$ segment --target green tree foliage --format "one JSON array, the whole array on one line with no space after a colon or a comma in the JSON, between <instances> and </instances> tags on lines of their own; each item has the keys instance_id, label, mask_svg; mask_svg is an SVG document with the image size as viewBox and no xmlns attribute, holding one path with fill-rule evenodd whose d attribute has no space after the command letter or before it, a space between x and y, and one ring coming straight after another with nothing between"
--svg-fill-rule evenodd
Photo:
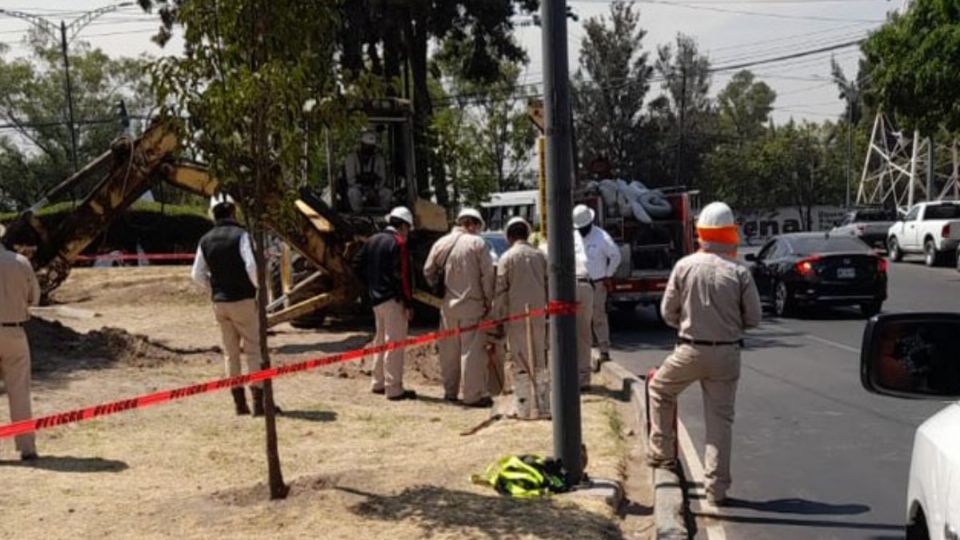
<instances>
[{"instance_id":1,"label":"green tree foliage","mask_svg":"<svg viewBox=\"0 0 960 540\"><path fill-rule=\"evenodd\" d=\"M596 158L605 158L610 162L616 176L635 177L640 171L638 147L642 144L641 132L642 114L645 98L650 86L652 68L648 63L648 54L642 50L642 41L647 32L639 26L640 15L632 2L617 0L611 5L609 19L604 16L589 19L584 23L585 36L582 43L578 69L574 77L572 95L579 165L585 167Z\"/></svg>"},{"instance_id":2,"label":"green tree foliage","mask_svg":"<svg viewBox=\"0 0 960 540\"><path fill-rule=\"evenodd\" d=\"M960 131L960 74L956 61L960 56L960 3L955 1L933 0L916 0L905 15L893 17L864 43L863 50L872 66L872 83L875 87L878 101L884 111L894 116L898 124L908 129L919 129L923 134L932 135L941 127L953 133Z\"/></svg>"},{"instance_id":3,"label":"green tree foliage","mask_svg":"<svg viewBox=\"0 0 960 540\"><path fill-rule=\"evenodd\" d=\"M724 138L733 138L735 143L745 142L754 140L763 135L777 94L764 82L756 80L752 72L744 70L735 74L729 83L719 94L717 100L719 116L719 125Z\"/></svg>"},{"instance_id":4,"label":"green tree foliage","mask_svg":"<svg viewBox=\"0 0 960 540\"><path fill-rule=\"evenodd\" d=\"M461 75L456 66L447 66L447 71L453 74L449 79L447 91L437 87L437 103L445 105L436 109L432 125L432 133L437 143L436 150L438 159L444 166L454 205L461 203L476 205L487 199L488 194L495 191L508 191L534 187L526 175L536 136L535 129L527 116L525 96L534 90L521 84L521 64L505 62L497 67L501 77L491 82L475 82ZM438 54L440 63L444 62L444 56Z\"/></svg>"},{"instance_id":5,"label":"green tree foliage","mask_svg":"<svg viewBox=\"0 0 960 540\"><path fill-rule=\"evenodd\" d=\"M712 146L712 134L716 133L717 116L709 95L711 79L709 58L700 53L694 38L680 34L677 38L675 47L669 44L660 47L654 67L662 80L663 93L649 104L649 117L646 134L651 143L643 145L647 166L646 180L652 185L667 185L677 183L681 185L694 186L702 175L703 158Z\"/></svg>"},{"instance_id":6,"label":"green tree foliage","mask_svg":"<svg viewBox=\"0 0 960 540\"><path fill-rule=\"evenodd\" d=\"M343 1L338 36L342 64L348 79L368 71L397 87L405 65L409 66L410 94L415 104L416 163L421 191L428 189L428 174L432 178L437 201L446 205L447 193L444 164L434 153L435 143L429 135L434 109L430 83L429 44L457 41L456 56L446 60L448 65L456 63L458 75L475 82L492 83L498 79L500 62L516 62L525 60L526 54L513 37L513 17L521 12L535 12L539 6L539 0L505 0L483 1L447 0L414 0L403 2L379 0Z\"/></svg>"},{"instance_id":7,"label":"green tree foliage","mask_svg":"<svg viewBox=\"0 0 960 540\"><path fill-rule=\"evenodd\" d=\"M10 59L0 45L0 122L12 128L0 130L0 210L12 211L24 209L38 201L43 193L72 174L71 145L64 111L66 100L63 65L59 45L40 34L29 35L30 50L29 56ZM152 101L144 73L148 61L144 58L112 58L82 42L72 44L70 60L78 146L78 162L81 166L108 150L110 141L123 131L118 114L118 104L122 99L131 116L150 110Z\"/></svg>"},{"instance_id":8,"label":"green tree foliage","mask_svg":"<svg viewBox=\"0 0 960 540\"><path fill-rule=\"evenodd\" d=\"M727 202L736 209L766 209L785 206L791 206L798 209L806 227L810 226L813 206L824 204L836 204L843 200L845 147L842 140L836 136L839 131L831 124L797 124L792 121L769 131L766 135L737 144L722 144L707 156L706 161L712 195Z\"/></svg>"},{"instance_id":9,"label":"green tree foliage","mask_svg":"<svg viewBox=\"0 0 960 540\"><path fill-rule=\"evenodd\" d=\"M262 366L269 366L266 332L266 284L264 262L264 231L258 210L265 199L291 191L287 188L299 174L307 130L318 134L324 125L336 126L344 123L344 104L328 97L335 94L337 75L334 57L338 2L334 0L218 0L205 2L141 0L144 8L158 7L164 23L161 42L174 25L182 26L185 44L183 57L164 57L154 69L154 87L159 101L172 118L187 118L183 125L184 138L205 161L226 189L238 196L252 225L258 268ZM270 381L265 381L267 458L271 499L286 496L278 454Z\"/></svg>"}]
</instances>

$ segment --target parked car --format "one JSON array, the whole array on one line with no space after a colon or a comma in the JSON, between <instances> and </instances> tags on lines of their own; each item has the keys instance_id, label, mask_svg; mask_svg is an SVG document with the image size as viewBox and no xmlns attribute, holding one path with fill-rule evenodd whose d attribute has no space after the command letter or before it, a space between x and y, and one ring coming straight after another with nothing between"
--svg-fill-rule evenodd
<instances>
[{"instance_id":1,"label":"parked car","mask_svg":"<svg viewBox=\"0 0 960 540\"><path fill-rule=\"evenodd\" d=\"M790 316L799 308L820 305L857 305L867 317L880 312L887 295L887 262L862 241L850 236L835 236L829 233L796 233L778 236L768 241L757 254L747 254L745 259L752 264L751 270L762 301L771 306L778 316Z\"/></svg>"},{"instance_id":2,"label":"parked car","mask_svg":"<svg viewBox=\"0 0 960 540\"><path fill-rule=\"evenodd\" d=\"M874 248L887 249L887 232L896 220L896 212L880 208L862 208L848 212L840 222L831 230L831 234L836 236L847 235L857 237Z\"/></svg>"},{"instance_id":3,"label":"parked car","mask_svg":"<svg viewBox=\"0 0 960 540\"><path fill-rule=\"evenodd\" d=\"M861 353L861 383L870 392L894 397L945 400L960 400L960 340L955 339L960 331L960 314L940 313L912 313L908 314L885 314L872 319L866 326ZM948 406L921 424L915 433L908 480L906 512L906 539L911 540L956 540L960 531L960 401Z\"/></svg>"},{"instance_id":4,"label":"parked car","mask_svg":"<svg viewBox=\"0 0 960 540\"><path fill-rule=\"evenodd\" d=\"M482 237L487 245L495 265L496 265L500 258L509 248L509 244L504 234L500 232L482 232Z\"/></svg>"},{"instance_id":5,"label":"parked car","mask_svg":"<svg viewBox=\"0 0 960 540\"><path fill-rule=\"evenodd\" d=\"M926 265L931 267L943 263L947 257L955 255L960 242L960 200L918 203L900 220L894 223L889 229L887 235L887 242L889 258L894 261L900 261L906 254L923 254Z\"/></svg>"}]
</instances>

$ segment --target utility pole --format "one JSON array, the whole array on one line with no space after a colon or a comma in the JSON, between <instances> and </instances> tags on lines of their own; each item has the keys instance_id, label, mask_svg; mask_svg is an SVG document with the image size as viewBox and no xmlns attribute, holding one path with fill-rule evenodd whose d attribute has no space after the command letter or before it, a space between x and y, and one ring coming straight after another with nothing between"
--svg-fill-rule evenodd
<instances>
[{"instance_id":1,"label":"utility pole","mask_svg":"<svg viewBox=\"0 0 960 540\"><path fill-rule=\"evenodd\" d=\"M542 10L545 133L546 141L547 213L551 229L548 239L549 267L549 294L552 305L573 305L576 301L576 290L572 215L573 197L571 122L566 19L567 13L566 0L544 0ZM583 474L581 450L582 441L580 396L578 380L576 314L567 311L550 315L550 344L553 400L552 405L554 451L565 467L570 485L580 483Z\"/></svg>"},{"instance_id":2,"label":"utility pole","mask_svg":"<svg viewBox=\"0 0 960 540\"><path fill-rule=\"evenodd\" d=\"M67 27L65 22L61 21L60 29L61 37L61 46L65 75L65 92L67 105L68 121L68 129L70 137L71 147L71 152L72 172L76 173L79 169L77 150L77 139L75 127L75 122L70 69L68 50Z\"/></svg>"},{"instance_id":3,"label":"utility pole","mask_svg":"<svg viewBox=\"0 0 960 540\"><path fill-rule=\"evenodd\" d=\"M687 78L686 65L680 64L682 78L679 117L679 139L676 151L675 178L675 186L680 186L681 182L681 173L682 157L685 140L685 119L687 92ZM678 51L678 61L682 61L679 57Z\"/></svg>"},{"instance_id":4,"label":"utility pole","mask_svg":"<svg viewBox=\"0 0 960 540\"><path fill-rule=\"evenodd\" d=\"M853 132L854 128L853 123L853 102L848 100L848 127L847 153L846 182L845 209L849 210L851 205L852 166L853 152Z\"/></svg>"}]
</instances>

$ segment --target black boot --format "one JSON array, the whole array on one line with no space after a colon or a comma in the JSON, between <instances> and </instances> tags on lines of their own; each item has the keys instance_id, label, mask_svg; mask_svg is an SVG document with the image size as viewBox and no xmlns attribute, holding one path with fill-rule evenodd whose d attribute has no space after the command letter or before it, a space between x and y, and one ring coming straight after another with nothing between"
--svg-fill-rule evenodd
<instances>
[{"instance_id":1,"label":"black boot","mask_svg":"<svg viewBox=\"0 0 960 540\"><path fill-rule=\"evenodd\" d=\"M248 406L245 395L245 391L243 387L233 387L231 391L234 401L237 415L249 415L251 411Z\"/></svg>"},{"instance_id":2,"label":"black boot","mask_svg":"<svg viewBox=\"0 0 960 540\"><path fill-rule=\"evenodd\" d=\"M253 387L251 390L253 398L253 416L257 417L265 415L264 400L264 392L262 388ZM274 402L274 409L276 414L281 414L282 412L281 408Z\"/></svg>"}]
</instances>

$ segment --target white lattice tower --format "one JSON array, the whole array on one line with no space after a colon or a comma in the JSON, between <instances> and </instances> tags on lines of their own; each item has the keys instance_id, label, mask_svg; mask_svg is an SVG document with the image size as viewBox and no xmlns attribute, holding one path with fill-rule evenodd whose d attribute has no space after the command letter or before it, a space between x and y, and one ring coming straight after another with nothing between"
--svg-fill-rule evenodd
<instances>
[{"instance_id":1,"label":"white lattice tower","mask_svg":"<svg viewBox=\"0 0 960 540\"><path fill-rule=\"evenodd\" d=\"M917 132L908 135L896 129L883 114L878 114L875 120L856 199L857 206L879 206L906 211L915 203L932 200L960 199L960 155L956 140L949 146L936 144L927 138L921 138ZM930 163L930 144L935 145L934 164ZM949 162L949 167L937 166L938 162L945 165Z\"/></svg>"}]
</instances>

